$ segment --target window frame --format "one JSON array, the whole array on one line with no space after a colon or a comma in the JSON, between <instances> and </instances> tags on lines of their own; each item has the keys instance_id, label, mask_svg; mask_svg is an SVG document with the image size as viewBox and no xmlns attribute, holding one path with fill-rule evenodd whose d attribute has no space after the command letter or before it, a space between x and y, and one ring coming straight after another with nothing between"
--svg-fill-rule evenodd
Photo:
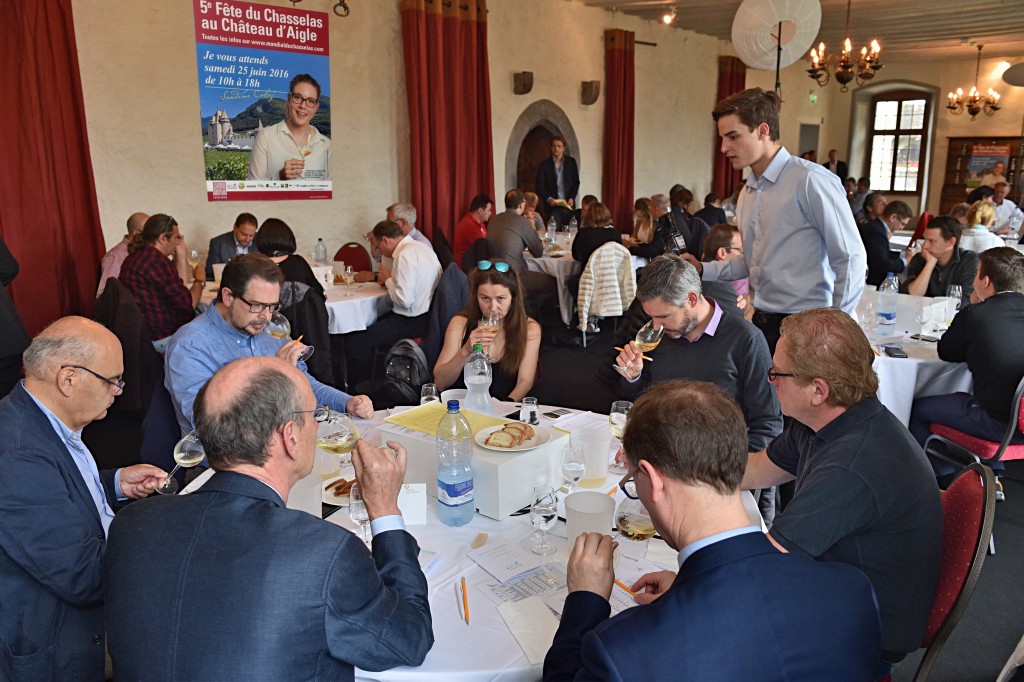
<instances>
[{"instance_id":1,"label":"window frame","mask_svg":"<svg viewBox=\"0 0 1024 682\"><path fill-rule=\"evenodd\" d=\"M922 194L927 159L929 118L931 116L934 99L932 93L915 90L899 90L885 92L872 97L869 118L871 125L868 135L868 151L867 166L869 177L875 155L874 140L877 135L892 135L894 139L889 180L889 187L895 187L896 181L897 160L899 152L898 140L901 135L921 135L919 160L915 190L876 189L888 195L918 196ZM922 128L911 128L903 127L902 103L909 100L923 100L925 104L922 116ZM897 123L894 129L876 129L877 110L880 103L897 102ZM871 177L872 191L878 187L879 181Z\"/></svg>"}]
</instances>

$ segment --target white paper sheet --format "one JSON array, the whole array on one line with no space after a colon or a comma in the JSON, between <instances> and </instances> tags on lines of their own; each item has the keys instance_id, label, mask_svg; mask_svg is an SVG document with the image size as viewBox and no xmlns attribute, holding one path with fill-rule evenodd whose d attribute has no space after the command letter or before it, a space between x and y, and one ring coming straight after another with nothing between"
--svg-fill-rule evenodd
<instances>
[{"instance_id":1,"label":"white paper sheet","mask_svg":"<svg viewBox=\"0 0 1024 682\"><path fill-rule=\"evenodd\" d=\"M516 602L508 602L498 606L499 613L525 654L531 665L543 664L544 657L549 649L558 626L558 621L540 598L532 597Z\"/></svg>"},{"instance_id":2,"label":"white paper sheet","mask_svg":"<svg viewBox=\"0 0 1024 682\"><path fill-rule=\"evenodd\" d=\"M566 589L566 572L565 565L550 563L504 583L494 580L487 580L476 583L475 587L479 590L492 602L499 605L503 603L520 601L535 596L542 596Z\"/></svg>"},{"instance_id":3,"label":"white paper sheet","mask_svg":"<svg viewBox=\"0 0 1024 682\"><path fill-rule=\"evenodd\" d=\"M543 558L519 547L511 543L504 542L500 543L491 543L475 550L468 551L467 556L502 583L542 565Z\"/></svg>"}]
</instances>

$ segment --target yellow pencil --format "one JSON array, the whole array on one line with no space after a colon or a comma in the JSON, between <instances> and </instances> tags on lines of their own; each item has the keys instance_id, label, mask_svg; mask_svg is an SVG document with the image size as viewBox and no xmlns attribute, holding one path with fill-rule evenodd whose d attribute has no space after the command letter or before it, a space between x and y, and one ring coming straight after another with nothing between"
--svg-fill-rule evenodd
<instances>
[{"instance_id":1,"label":"yellow pencil","mask_svg":"<svg viewBox=\"0 0 1024 682\"><path fill-rule=\"evenodd\" d=\"M618 488L614 487L605 494L610 497L613 496Z\"/></svg>"},{"instance_id":2,"label":"yellow pencil","mask_svg":"<svg viewBox=\"0 0 1024 682\"><path fill-rule=\"evenodd\" d=\"M470 623L470 617L468 603L468 593L466 587L466 582L465 577L461 577L461 583L462 595L464 610L465 621L467 625Z\"/></svg>"},{"instance_id":3,"label":"yellow pencil","mask_svg":"<svg viewBox=\"0 0 1024 682\"><path fill-rule=\"evenodd\" d=\"M617 579L614 579L614 583L620 587L632 596L636 598L637 594L623 583Z\"/></svg>"},{"instance_id":4,"label":"yellow pencil","mask_svg":"<svg viewBox=\"0 0 1024 682\"><path fill-rule=\"evenodd\" d=\"M642 359L649 361L653 361L653 358L643 354L641 355ZM620 347L614 347L614 349L620 351L620 352L624 352L624 348Z\"/></svg>"},{"instance_id":5,"label":"yellow pencil","mask_svg":"<svg viewBox=\"0 0 1024 682\"><path fill-rule=\"evenodd\" d=\"M295 339L295 343L300 343L304 335L300 335L299 337Z\"/></svg>"}]
</instances>

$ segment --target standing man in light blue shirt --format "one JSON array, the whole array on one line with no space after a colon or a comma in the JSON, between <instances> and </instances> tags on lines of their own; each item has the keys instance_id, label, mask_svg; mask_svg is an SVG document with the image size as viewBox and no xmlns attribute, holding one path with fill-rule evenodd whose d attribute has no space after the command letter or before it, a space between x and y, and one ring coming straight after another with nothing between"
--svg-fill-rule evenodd
<instances>
[{"instance_id":1,"label":"standing man in light blue shirt","mask_svg":"<svg viewBox=\"0 0 1024 682\"><path fill-rule=\"evenodd\" d=\"M775 94L754 87L721 100L712 112L722 139L721 149L736 169L750 168L752 172L737 199L738 224L743 238L743 257L701 264L691 256L685 256L702 271L702 278L709 281L736 280L749 276L755 310L753 322L764 334L773 353L779 337L779 325L787 315L808 309L835 306L853 315L862 292L867 271L866 253L839 178L822 166L792 156L779 142L779 118L781 99Z\"/></svg>"},{"instance_id":2,"label":"standing man in light blue shirt","mask_svg":"<svg viewBox=\"0 0 1024 682\"><path fill-rule=\"evenodd\" d=\"M125 499L147 497L166 476L166 472L146 464L101 472L80 436L85 426L103 417L124 386L122 349L118 339L101 325L81 317L66 317L52 324L34 339L23 356L26 377L0 405L0 678L7 680L103 680L104 665L103 586L102 574L107 532L115 511Z\"/></svg>"}]
</instances>

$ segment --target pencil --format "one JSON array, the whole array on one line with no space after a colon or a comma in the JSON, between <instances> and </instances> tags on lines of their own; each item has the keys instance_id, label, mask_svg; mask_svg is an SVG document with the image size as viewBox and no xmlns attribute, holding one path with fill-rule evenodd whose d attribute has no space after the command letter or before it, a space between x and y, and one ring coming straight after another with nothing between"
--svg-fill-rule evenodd
<instances>
[{"instance_id":1,"label":"pencil","mask_svg":"<svg viewBox=\"0 0 1024 682\"><path fill-rule=\"evenodd\" d=\"M642 359L649 361L653 361L653 358L643 354L641 355ZM614 347L614 349L620 351L620 352L624 352L624 348L620 347Z\"/></svg>"},{"instance_id":2,"label":"pencil","mask_svg":"<svg viewBox=\"0 0 1024 682\"><path fill-rule=\"evenodd\" d=\"M302 334L297 338L295 339L295 343L297 343L301 342L302 338L303 338L304 334Z\"/></svg>"},{"instance_id":3,"label":"pencil","mask_svg":"<svg viewBox=\"0 0 1024 682\"><path fill-rule=\"evenodd\" d=\"M614 487L605 494L610 497L614 495L617 489L617 487Z\"/></svg>"},{"instance_id":4,"label":"pencil","mask_svg":"<svg viewBox=\"0 0 1024 682\"><path fill-rule=\"evenodd\" d=\"M637 594L618 579L614 579L614 583L620 587L632 596L636 598Z\"/></svg>"},{"instance_id":5,"label":"pencil","mask_svg":"<svg viewBox=\"0 0 1024 682\"><path fill-rule=\"evenodd\" d=\"M470 617L468 603L468 593L466 587L466 583L464 575L461 579L462 596L464 611L465 621L467 625L470 623Z\"/></svg>"}]
</instances>

